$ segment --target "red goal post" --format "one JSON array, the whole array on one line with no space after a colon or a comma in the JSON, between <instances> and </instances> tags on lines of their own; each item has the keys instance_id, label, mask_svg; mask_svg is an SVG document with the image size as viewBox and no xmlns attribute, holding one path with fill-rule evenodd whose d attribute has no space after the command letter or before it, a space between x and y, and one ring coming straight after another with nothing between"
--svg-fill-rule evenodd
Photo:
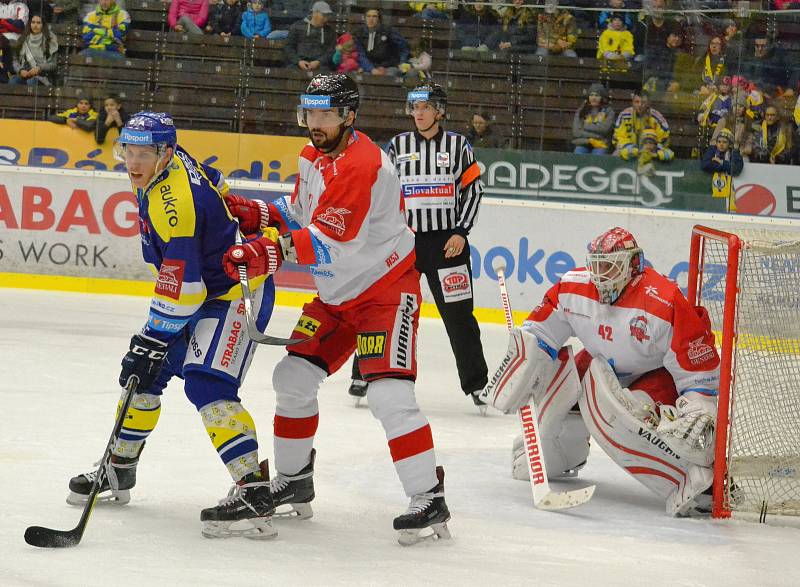
<instances>
[{"instance_id":1,"label":"red goal post","mask_svg":"<svg viewBox=\"0 0 800 587\"><path fill-rule=\"evenodd\" d=\"M733 512L755 512L764 517L767 513L800 514L800 232L736 229L729 232L697 225L692 232L687 295L690 302L708 309L721 358L715 454L712 516L720 518L730 517Z\"/></svg>"}]
</instances>

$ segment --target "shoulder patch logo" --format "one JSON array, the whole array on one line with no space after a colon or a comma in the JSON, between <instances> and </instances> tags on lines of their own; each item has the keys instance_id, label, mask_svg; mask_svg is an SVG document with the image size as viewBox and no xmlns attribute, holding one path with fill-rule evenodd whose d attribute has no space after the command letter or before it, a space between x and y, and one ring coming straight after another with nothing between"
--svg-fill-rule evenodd
<instances>
[{"instance_id":1,"label":"shoulder patch logo","mask_svg":"<svg viewBox=\"0 0 800 587\"><path fill-rule=\"evenodd\" d=\"M328 207L324 213L318 215L314 220L329 227L339 236L343 236L346 228L345 216L351 213L349 209Z\"/></svg>"},{"instance_id":2,"label":"shoulder patch logo","mask_svg":"<svg viewBox=\"0 0 800 587\"><path fill-rule=\"evenodd\" d=\"M693 365L697 365L715 358L715 350L703 340L703 336L689 342L689 347L687 353L689 360Z\"/></svg>"},{"instance_id":3,"label":"shoulder patch logo","mask_svg":"<svg viewBox=\"0 0 800 587\"><path fill-rule=\"evenodd\" d=\"M175 300L179 299L182 286L185 269L185 260L164 259L162 262L155 288L155 293Z\"/></svg>"}]
</instances>

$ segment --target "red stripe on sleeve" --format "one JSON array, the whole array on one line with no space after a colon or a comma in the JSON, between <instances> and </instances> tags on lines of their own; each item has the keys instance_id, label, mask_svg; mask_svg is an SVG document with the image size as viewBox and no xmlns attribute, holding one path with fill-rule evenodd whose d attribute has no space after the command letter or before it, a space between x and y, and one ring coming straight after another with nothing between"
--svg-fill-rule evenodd
<instances>
[{"instance_id":1,"label":"red stripe on sleeve","mask_svg":"<svg viewBox=\"0 0 800 587\"><path fill-rule=\"evenodd\" d=\"M319 414L313 416L305 418L290 418L278 415L274 415L274 436L287 439L306 439L314 436L318 427Z\"/></svg>"},{"instance_id":2,"label":"red stripe on sleeve","mask_svg":"<svg viewBox=\"0 0 800 587\"><path fill-rule=\"evenodd\" d=\"M461 177L461 183L462 187L467 187L480 177L480 169L477 162L473 162L463 173Z\"/></svg>"},{"instance_id":3,"label":"red stripe on sleeve","mask_svg":"<svg viewBox=\"0 0 800 587\"><path fill-rule=\"evenodd\" d=\"M393 461L396 462L411 457L429 450L433 449L433 441L430 425L425 426L402 436L392 439L388 442Z\"/></svg>"},{"instance_id":4,"label":"red stripe on sleeve","mask_svg":"<svg viewBox=\"0 0 800 587\"><path fill-rule=\"evenodd\" d=\"M316 256L312 242L310 231L306 228L291 231L292 240L297 254L297 259L299 264L316 264L317 262Z\"/></svg>"}]
</instances>

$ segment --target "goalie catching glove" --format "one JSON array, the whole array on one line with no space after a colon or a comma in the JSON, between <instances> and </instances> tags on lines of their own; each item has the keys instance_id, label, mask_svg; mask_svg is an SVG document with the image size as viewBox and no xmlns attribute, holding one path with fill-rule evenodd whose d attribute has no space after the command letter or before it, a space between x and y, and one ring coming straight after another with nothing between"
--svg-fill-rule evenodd
<instances>
[{"instance_id":1,"label":"goalie catching glove","mask_svg":"<svg viewBox=\"0 0 800 587\"><path fill-rule=\"evenodd\" d=\"M245 234L254 234L265 228L269 225L269 211L266 202L259 200L251 200L235 194L229 194L224 196L225 203L232 215L238 219L241 231Z\"/></svg>"},{"instance_id":2,"label":"goalie catching glove","mask_svg":"<svg viewBox=\"0 0 800 587\"><path fill-rule=\"evenodd\" d=\"M223 257L224 272L232 279L239 281L239 267L243 265L247 267L247 276L251 278L264 275L268 276L274 274L280 266L283 259L282 251L279 245L268 237L261 237L248 242L230 247Z\"/></svg>"},{"instance_id":3,"label":"goalie catching glove","mask_svg":"<svg viewBox=\"0 0 800 587\"><path fill-rule=\"evenodd\" d=\"M518 328L513 328L509 333L509 341L507 353L486 388L477 394L480 400L505 413L513 413L528 402L541 386L548 386L559 365L554 359L558 352L539 340L531 332Z\"/></svg>"},{"instance_id":4,"label":"goalie catching glove","mask_svg":"<svg viewBox=\"0 0 800 587\"><path fill-rule=\"evenodd\" d=\"M707 467L714 461L714 435L717 412L716 398L691 391L683 394L676 402L675 406L662 405L660 411L661 417L657 430L658 434L676 454L697 465Z\"/></svg>"}]
</instances>

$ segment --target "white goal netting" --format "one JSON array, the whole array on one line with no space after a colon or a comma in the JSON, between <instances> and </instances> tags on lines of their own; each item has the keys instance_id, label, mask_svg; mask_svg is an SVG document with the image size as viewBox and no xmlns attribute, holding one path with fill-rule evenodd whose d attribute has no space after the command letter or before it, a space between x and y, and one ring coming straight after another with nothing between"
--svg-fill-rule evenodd
<instances>
[{"instance_id":1,"label":"white goal netting","mask_svg":"<svg viewBox=\"0 0 800 587\"><path fill-rule=\"evenodd\" d=\"M732 511L791 514L800 515L800 233L789 233L741 230L734 233L744 242L739 256L738 295L736 299L735 330L732 358L732 376L727 478L724 506ZM700 296L701 303L709 312L719 348L723 337L732 335L722 332L726 274L729 267L728 243L705 238Z\"/></svg>"}]
</instances>

